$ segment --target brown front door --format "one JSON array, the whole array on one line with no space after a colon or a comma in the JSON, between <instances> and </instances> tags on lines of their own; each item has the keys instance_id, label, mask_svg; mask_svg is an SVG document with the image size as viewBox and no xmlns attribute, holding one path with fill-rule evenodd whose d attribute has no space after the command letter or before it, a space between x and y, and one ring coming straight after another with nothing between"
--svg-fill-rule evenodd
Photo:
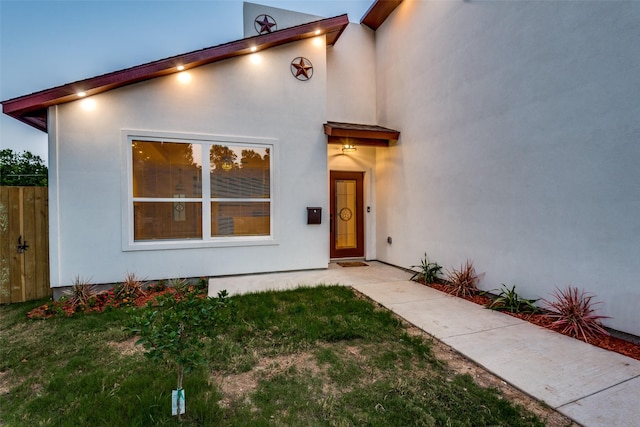
<instances>
[{"instance_id":1,"label":"brown front door","mask_svg":"<svg viewBox=\"0 0 640 427\"><path fill-rule=\"evenodd\" d=\"M350 172L330 171L330 258L364 257L363 189L363 172Z\"/></svg>"}]
</instances>

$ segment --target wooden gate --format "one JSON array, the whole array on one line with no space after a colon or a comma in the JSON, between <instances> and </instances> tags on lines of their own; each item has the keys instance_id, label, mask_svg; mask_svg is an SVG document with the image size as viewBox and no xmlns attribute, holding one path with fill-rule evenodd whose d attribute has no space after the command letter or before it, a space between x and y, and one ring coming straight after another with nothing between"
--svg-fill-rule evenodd
<instances>
[{"instance_id":1,"label":"wooden gate","mask_svg":"<svg viewBox=\"0 0 640 427\"><path fill-rule=\"evenodd\" d=\"M49 279L48 199L48 187L0 187L0 303L9 303L22 302L52 296Z\"/></svg>"}]
</instances>

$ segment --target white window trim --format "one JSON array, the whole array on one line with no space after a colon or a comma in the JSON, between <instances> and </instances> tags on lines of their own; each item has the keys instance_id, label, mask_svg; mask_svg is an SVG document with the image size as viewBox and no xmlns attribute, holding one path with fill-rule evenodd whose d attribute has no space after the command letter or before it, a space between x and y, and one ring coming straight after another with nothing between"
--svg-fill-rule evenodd
<instances>
[{"instance_id":1,"label":"white window trim","mask_svg":"<svg viewBox=\"0 0 640 427\"><path fill-rule=\"evenodd\" d=\"M159 250L205 248L270 245L279 245L279 173L279 158L278 139L272 138L183 133L130 129L121 129L121 136L122 157L121 162L121 181L122 251ZM202 190L203 198L187 198L179 200L186 202L193 201L202 202L202 210L203 222L202 227L203 239L134 241L133 203L135 199L133 195L132 151L131 147L133 140L146 140L153 140L168 142L200 144L244 145L250 147L254 145L271 145L270 156L271 160L270 181L270 236L245 236L211 237L210 221L211 209L209 202L210 186L208 175L208 154L203 152L203 173ZM166 200L174 202L175 198ZM237 198L232 201L242 201Z\"/></svg>"}]
</instances>

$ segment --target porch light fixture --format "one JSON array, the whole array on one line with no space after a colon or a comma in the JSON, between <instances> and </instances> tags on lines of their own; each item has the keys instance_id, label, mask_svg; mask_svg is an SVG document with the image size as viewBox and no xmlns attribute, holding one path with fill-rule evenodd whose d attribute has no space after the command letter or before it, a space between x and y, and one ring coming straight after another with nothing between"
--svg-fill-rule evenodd
<instances>
[{"instance_id":1,"label":"porch light fixture","mask_svg":"<svg viewBox=\"0 0 640 427\"><path fill-rule=\"evenodd\" d=\"M184 65L180 65L176 67L178 71L183 71L185 69Z\"/></svg>"},{"instance_id":2,"label":"porch light fixture","mask_svg":"<svg viewBox=\"0 0 640 427\"><path fill-rule=\"evenodd\" d=\"M85 97L87 95L86 92L82 91L78 92L77 91L77 96L83 98L81 97Z\"/></svg>"},{"instance_id":3,"label":"porch light fixture","mask_svg":"<svg viewBox=\"0 0 640 427\"><path fill-rule=\"evenodd\" d=\"M317 35L318 35L322 32L320 30L316 30L314 34Z\"/></svg>"},{"instance_id":4,"label":"porch light fixture","mask_svg":"<svg viewBox=\"0 0 640 427\"><path fill-rule=\"evenodd\" d=\"M342 151L345 155L347 153L351 153L357 151L356 145L348 143L344 143L342 146Z\"/></svg>"},{"instance_id":5,"label":"porch light fixture","mask_svg":"<svg viewBox=\"0 0 640 427\"><path fill-rule=\"evenodd\" d=\"M257 47L256 46L252 46L250 49L251 52L255 52L257 51Z\"/></svg>"}]
</instances>

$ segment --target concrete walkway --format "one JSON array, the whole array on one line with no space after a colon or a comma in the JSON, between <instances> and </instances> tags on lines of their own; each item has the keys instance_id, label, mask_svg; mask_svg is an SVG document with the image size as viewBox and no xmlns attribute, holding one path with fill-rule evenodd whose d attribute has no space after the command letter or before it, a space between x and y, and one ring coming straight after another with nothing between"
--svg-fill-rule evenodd
<instances>
[{"instance_id":1,"label":"concrete walkway","mask_svg":"<svg viewBox=\"0 0 640 427\"><path fill-rule=\"evenodd\" d=\"M281 290L321 284L338 284L351 286L464 355L509 383L550 406L584 426L640 426L640 361L605 350L539 327L505 314L489 310L477 305L410 281L410 274L400 269L377 262L367 262L367 267L341 267L333 263L325 270L319 270L214 278L209 281L209 295L216 295L218 290L225 289L231 294L271 290Z\"/></svg>"}]
</instances>

